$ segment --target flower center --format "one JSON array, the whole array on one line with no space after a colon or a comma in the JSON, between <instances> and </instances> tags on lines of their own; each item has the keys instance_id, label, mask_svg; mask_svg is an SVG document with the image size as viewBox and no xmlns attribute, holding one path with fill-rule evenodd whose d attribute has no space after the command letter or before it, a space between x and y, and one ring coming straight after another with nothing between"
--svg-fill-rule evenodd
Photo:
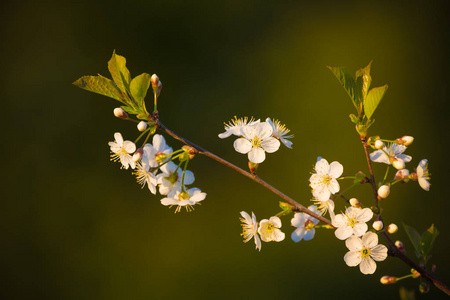
<instances>
[{"instance_id":1,"label":"flower center","mask_svg":"<svg viewBox=\"0 0 450 300\"><path fill-rule=\"evenodd\" d=\"M371 252L368 248L363 248L361 251L361 255L363 258L366 257L370 256Z\"/></svg>"},{"instance_id":2,"label":"flower center","mask_svg":"<svg viewBox=\"0 0 450 300\"><path fill-rule=\"evenodd\" d=\"M327 175L323 175L322 178L322 183L326 185L328 185L331 181L332 180L331 176Z\"/></svg>"},{"instance_id":3,"label":"flower center","mask_svg":"<svg viewBox=\"0 0 450 300\"><path fill-rule=\"evenodd\" d=\"M358 222L356 218L348 217L348 221L347 222L348 226L353 227L358 223Z\"/></svg>"},{"instance_id":4,"label":"flower center","mask_svg":"<svg viewBox=\"0 0 450 300\"><path fill-rule=\"evenodd\" d=\"M267 235L273 234L271 233L273 232L275 227L274 226L273 224L269 223L268 225L267 223L266 231Z\"/></svg>"},{"instance_id":5,"label":"flower center","mask_svg":"<svg viewBox=\"0 0 450 300\"><path fill-rule=\"evenodd\" d=\"M172 184L175 184L178 180L178 174L179 173L175 172L173 173L169 176L167 177L163 177L167 180Z\"/></svg>"},{"instance_id":6,"label":"flower center","mask_svg":"<svg viewBox=\"0 0 450 300\"><path fill-rule=\"evenodd\" d=\"M158 152L155 156L155 160L161 163L165 161L166 157L167 158L165 154L161 152Z\"/></svg>"},{"instance_id":7,"label":"flower center","mask_svg":"<svg viewBox=\"0 0 450 300\"><path fill-rule=\"evenodd\" d=\"M305 220L305 229L309 231L314 228L314 224L311 220L307 220L306 222Z\"/></svg>"},{"instance_id":8,"label":"flower center","mask_svg":"<svg viewBox=\"0 0 450 300\"><path fill-rule=\"evenodd\" d=\"M251 142L253 148L254 147L260 147L261 145L261 139L257 136L255 135Z\"/></svg>"},{"instance_id":9,"label":"flower center","mask_svg":"<svg viewBox=\"0 0 450 300\"><path fill-rule=\"evenodd\" d=\"M127 155L128 153L125 149L124 147L121 147L117 154L120 156L123 155Z\"/></svg>"},{"instance_id":10,"label":"flower center","mask_svg":"<svg viewBox=\"0 0 450 300\"><path fill-rule=\"evenodd\" d=\"M190 197L188 192L183 192L179 194L178 198L181 200L186 200L190 198L188 197Z\"/></svg>"}]
</instances>

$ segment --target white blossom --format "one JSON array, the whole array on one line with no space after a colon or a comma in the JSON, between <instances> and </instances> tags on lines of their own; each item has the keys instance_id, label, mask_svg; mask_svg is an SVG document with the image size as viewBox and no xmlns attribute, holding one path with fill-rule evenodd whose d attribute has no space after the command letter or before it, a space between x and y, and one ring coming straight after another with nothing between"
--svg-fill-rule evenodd
<instances>
[{"instance_id":1,"label":"white blossom","mask_svg":"<svg viewBox=\"0 0 450 300\"><path fill-rule=\"evenodd\" d=\"M332 225L336 227L335 234L336 237L341 240L345 240L353 234L358 237L363 235L368 229L366 222L372 219L374 213L368 208L361 209L354 207L347 207L345 214L340 214L336 215L332 221Z\"/></svg>"},{"instance_id":2,"label":"white blossom","mask_svg":"<svg viewBox=\"0 0 450 300\"><path fill-rule=\"evenodd\" d=\"M143 167L142 162L138 162L134 174L136 176L138 184L142 185L142 189L147 183L147 186L152 194L156 195L156 187L158 183L157 179L154 173L145 169L145 167Z\"/></svg>"},{"instance_id":3,"label":"white blossom","mask_svg":"<svg viewBox=\"0 0 450 300\"><path fill-rule=\"evenodd\" d=\"M418 180L419 184L425 191L429 191L431 183L429 182L430 178L430 174L428 168L428 163L427 159L422 159L424 160L421 160L416 170Z\"/></svg>"},{"instance_id":4,"label":"white blossom","mask_svg":"<svg viewBox=\"0 0 450 300\"><path fill-rule=\"evenodd\" d=\"M311 188L313 189L318 200L325 201L329 199L332 194L339 192L340 188L337 178L341 176L343 172L343 166L339 162L335 161L328 165L327 159L321 158L316 164L314 169L316 173L312 174L310 180Z\"/></svg>"},{"instance_id":5,"label":"white blossom","mask_svg":"<svg viewBox=\"0 0 450 300\"><path fill-rule=\"evenodd\" d=\"M131 155L129 155L137 149L134 143L130 141L124 141L122 135L118 132L114 133L115 142L109 142L108 144L111 150L114 154L111 155L111 160L116 161L120 160L121 164L122 164L123 168L127 169L131 166L133 170L135 167L135 163Z\"/></svg>"},{"instance_id":6,"label":"white blossom","mask_svg":"<svg viewBox=\"0 0 450 300\"><path fill-rule=\"evenodd\" d=\"M290 131L284 124L282 125L279 120L275 120L273 121L269 118L268 117L265 121L271 125L273 130L272 135L276 138L280 140L285 146L291 149L292 149L292 141L287 140L290 139L294 137L294 135L288 135Z\"/></svg>"},{"instance_id":7,"label":"white blossom","mask_svg":"<svg viewBox=\"0 0 450 300\"><path fill-rule=\"evenodd\" d=\"M197 188L191 188L185 192L177 191L169 197L161 199L161 204L172 207L174 205L178 205L174 213L180 212L181 208L185 207L187 211L191 211L193 209L193 205L197 204L201 201L204 200L207 194L203 192Z\"/></svg>"},{"instance_id":8,"label":"white blossom","mask_svg":"<svg viewBox=\"0 0 450 300\"><path fill-rule=\"evenodd\" d=\"M144 151L142 159L143 163L143 166L148 172L149 168L153 168L157 167L166 160L166 156L173 152L172 148L167 145L165 140L163 136L158 134L154 134L152 144L147 144L143 147Z\"/></svg>"},{"instance_id":9,"label":"white blossom","mask_svg":"<svg viewBox=\"0 0 450 300\"><path fill-rule=\"evenodd\" d=\"M265 219L261 220L259 225L258 232L260 235L262 240L266 242L274 241L279 242L285 239L285 234L279 229L282 225L281 221L279 217L274 216L269 219L269 220Z\"/></svg>"},{"instance_id":10,"label":"white blossom","mask_svg":"<svg viewBox=\"0 0 450 300\"><path fill-rule=\"evenodd\" d=\"M256 124L260 122L260 120L254 120L252 116L249 121L247 117L241 118L238 119L235 115L235 118L230 121L229 123L225 123L225 132L218 135L220 137L219 138L223 139L228 137L231 135L240 136L242 135L241 130L244 127L248 125L252 125Z\"/></svg>"},{"instance_id":11,"label":"white blossom","mask_svg":"<svg viewBox=\"0 0 450 300\"><path fill-rule=\"evenodd\" d=\"M159 191L161 195L168 195L168 197L172 197L177 191L181 191L182 185L188 185L192 184L195 180L194 174L190 171L186 170L184 177L184 182L182 182L183 176L183 172L177 165L170 161L162 166L160 169L163 172L157 175L157 181L159 185Z\"/></svg>"},{"instance_id":12,"label":"white blossom","mask_svg":"<svg viewBox=\"0 0 450 300\"><path fill-rule=\"evenodd\" d=\"M272 127L269 123L265 122L261 122L253 125L248 125L242 128L241 132L243 137L237 139L234 143L234 147L237 152L244 154L248 154L248 159L253 163L259 164L265 160L265 152L272 153L278 150L280 146L280 142L276 138L272 137Z\"/></svg>"},{"instance_id":13,"label":"white blossom","mask_svg":"<svg viewBox=\"0 0 450 300\"><path fill-rule=\"evenodd\" d=\"M394 166L399 169L404 169L404 163L407 163L411 161L413 157L403 154L407 147L403 145L398 145L397 143L393 143L386 146L384 146L382 150L377 150L371 153L370 156L371 160L375 162L391 165L391 161L395 161ZM401 159L404 162L396 162Z\"/></svg>"},{"instance_id":14,"label":"white blossom","mask_svg":"<svg viewBox=\"0 0 450 300\"><path fill-rule=\"evenodd\" d=\"M386 259L388 250L387 247L381 244L378 244L378 235L372 232L366 232L362 238L357 237L353 235L347 239L345 243L347 247L350 251L345 254L344 259L347 265L352 267L359 265L360 271L364 274L373 274L376 269L376 265L375 261L382 261Z\"/></svg>"},{"instance_id":15,"label":"white blossom","mask_svg":"<svg viewBox=\"0 0 450 300\"><path fill-rule=\"evenodd\" d=\"M305 213L295 213L294 217L291 220L291 225L297 228L292 234L291 237L294 242L298 242L302 240L302 239L306 241L311 240L315 234L315 230L314 226L319 222L319 220ZM316 214L320 214L316 206L312 205L307 208Z\"/></svg>"},{"instance_id":16,"label":"white blossom","mask_svg":"<svg viewBox=\"0 0 450 300\"><path fill-rule=\"evenodd\" d=\"M242 217L240 218L241 224L243 231L241 235L244 237L244 242L246 243L253 238L254 238L256 249L261 250L261 241L257 233L258 225L255 214L252 211L252 218L247 212L243 211L240 213Z\"/></svg>"}]
</instances>

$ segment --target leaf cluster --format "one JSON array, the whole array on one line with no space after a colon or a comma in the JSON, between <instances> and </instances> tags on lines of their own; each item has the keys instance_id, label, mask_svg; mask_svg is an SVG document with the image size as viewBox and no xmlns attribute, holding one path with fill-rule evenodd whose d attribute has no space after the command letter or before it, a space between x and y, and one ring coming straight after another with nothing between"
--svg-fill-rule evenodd
<instances>
[{"instance_id":1,"label":"leaf cluster","mask_svg":"<svg viewBox=\"0 0 450 300\"><path fill-rule=\"evenodd\" d=\"M417 258L426 263L431 257L430 253L433 247L434 242L439 233L439 231L435 228L433 223L424 233L419 234L417 230L412 227L407 225L403 223L406 232L414 247Z\"/></svg>"}]
</instances>

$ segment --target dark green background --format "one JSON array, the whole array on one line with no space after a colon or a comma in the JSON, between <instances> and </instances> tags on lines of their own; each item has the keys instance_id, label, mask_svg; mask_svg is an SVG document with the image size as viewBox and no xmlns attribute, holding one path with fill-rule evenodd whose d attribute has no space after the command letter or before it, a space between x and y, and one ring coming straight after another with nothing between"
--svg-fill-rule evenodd
<instances>
[{"instance_id":1,"label":"dark green background","mask_svg":"<svg viewBox=\"0 0 450 300\"><path fill-rule=\"evenodd\" d=\"M146 189L141 190L129 172L110 162L108 142L117 130L132 141L138 133L133 124L114 119L112 112L118 103L111 99L76 88L70 84L83 75L108 74L106 65L114 49L126 58L133 77L144 72L158 74L164 84L159 109L162 122L183 136L242 167L246 167L246 156L236 153L232 145L234 139L220 140L216 135L223 131L223 123L235 115L280 118L295 134L294 151L283 147L260 166L260 176L304 205L310 205L309 173L318 155L343 163L345 175L367 170L361 145L348 116L354 109L345 92L326 66L346 66L353 71L372 61L373 87L388 83L390 87L374 117L376 121L370 132L390 139L411 134L416 140L406 153L414 157L408 166L411 171L422 158L428 158L432 175L431 192L425 192L414 182L397 186L383 203L387 222L406 223L423 231L433 223L440 231L431 262L437 264L436 275L450 285L448 174L449 167L447 151L449 122L448 115L448 1L312 1L308 3L268 1L167 1L10 1L1 5L0 28L1 35L2 163L2 203L0 211L0 267L2 278L1 299L243 299L296 298L300 299L397 298L399 285L381 286L378 279L385 274L402 275L409 272L408 267L393 257L379 264L375 275L363 276L357 268L346 267L343 257L347 250L331 231L320 230L312 241L295 243L289 239L292 229L289 218L283 218L283 228L288 238L280 243L264 243L260 253L254 250L254 243L242 244L238 219L240 211L255 212L258 219L267 218L278 212L278 198L253 182L205 157L197 157L189 166L196 176L195 186L208 193L206 200L194 212L174 214ZM370 203L370 187L364 186L348 196L358 196L362 202ZM393 238L403 240L409 256L415 256L402 228ZM444 295L433 288L423 299L436 299ZM400 284L417 291L418 281L408 280ZM382 177L385 167L376 165L377 178ZM168 138L169 145L180 147L179 143ZM344 210L344 203L338 201L337 211Z\"/></svg>"}]
</instances>

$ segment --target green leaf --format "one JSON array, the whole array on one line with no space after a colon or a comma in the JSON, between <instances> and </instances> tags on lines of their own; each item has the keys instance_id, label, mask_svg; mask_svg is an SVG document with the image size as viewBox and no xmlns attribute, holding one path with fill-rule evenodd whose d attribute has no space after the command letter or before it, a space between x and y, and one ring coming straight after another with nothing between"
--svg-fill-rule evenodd
<instances>
[{"instance_id":1,"label":"green leaf","mask_svg":"<svg viewBox=\"0 0 450 300\"><path fill-rule=\"evenodd\" d=\"M121 106L122 109L124 109L124 111L130 114L138 114L138 111L137 113L135 109L134 111L134 109L127 106Z\"/></svg>"},{"instance_id":2,"label":"green leaf","mask_svg":"<svg viewBox=\"0 0 450 300\"><path fill-rule=\"evenodd\" d=\"M370 90L365 99L364 104L364 109L366 117L369 119L371 118L376 109L383 97L388 87L388 85L384 85L384 86L374 88Z\"/></svg>"},{"instance_id":3,"label":"green leaf","mask_svg":"<svg viewBox=\"0 0 450 300\"><path fill-rule=\"evenodd\" d=\"M150 133L150 135L154 134L156 131L156 126L154 122L149 121L148 124L148 129Z\"/></svg>"},{"instance_id":4,"label":"green leaf","mask_svg":"<svg viewBox=\"0 0 450 300\"><path fill-rule=\"evenodd\" d=\"M434 242L439 233L439 231L434 227L433 223L430 228L422 234L421 241L421 250L423 255L426 256L431 252Z\"/></svg>"},{"instance_id":5,"label":"green leaf","mask_svg":"<svg viewBox=\"0 0 450 300\"><path fill-rule=\"evenodd\" d=\"M140 75L135 77L131 82L130 87L131 94L136 101L140 108L144 111L146 111L145 108L145 104L144 100L146 96L148 90L151 84L151 77L148 73L144 73Z\"/></svg>"},{"instance_id":6,"label":"green leaf","mask_svg":"<svg viewBox=\"0 0 450 300\"><path fill-rule=\"evenodd\" d=\"M350 114L349 116L352 122L356 124L357 125L361 124L360 123L359 120L354 114Z\"/></svg>"},{"instance_id":7,"label":"green leaf","mask_svg":"<svg viewBox=\"0 0 450 300\"><path fill-rule=\"evenodd\" d=\"M131 76L129 71L126 67L126 59L122 56L115 54L114 50L112 57L108 63L108 68L113 80L119 89L122 93L124 98L128 100L131 100L128 95L129 88L128 88L131 80Z\"/></svg>"},{"instance_id":8,"label":"green leaf","mask_svg":"<svg viewBox=\"0 0 450 300\"><path fill-rule=\"evenodd\" d=\"M347 92L351 99L355 107L358 111L359 113L358 107L360 106L361 100L361 90L357 88L355 80L352 75L348 70L347 68L343 67L332 67L328 66L328 67L334 74L344 88Z\"/></svg>"},{"instance_id":9,"label":"green leaf","mask_svg":"<svg viewBox=\"0 0 450 300\"><path fill-rule=\"evenodd\" d=\"M117 100L125 104L126 103L122 96L122 93L118 89L114 83L114 82L109 79L100 75L98 76L84 76L78 79L77 81L73 82L74 85L86 90L100 94Z\"/></svg>"},{"instance_id":10,"label":"green leaf","mask_svg":"<svg viewBox=\"0 0 450 300\"><path fill-rule=\"evenodd\" d=\"M404 228L416 251L416 254L419 259L421 252L421 237L419 233L414 228L409 226L404 223L403 224Z\"/></svg>"},{"instance_id":11,"label":"green leaf","mask_svg":"<svg viewBox=\"0 0 450 300\"><path fill-rule=\"evenodd\" d=\"M372 60L366 67L361 69L356 72L356 83L359 90L361 90L362 99L365 99L369 90L370 86L372 80L370 75L370 71Z\"/></svg>"},{"instance_id":12,"label":"green leaf","mask_svg":"<svg viewBox=\"0 0 450 300\"><path fill-rule=\"evenodd\" d=\"M149 117L148 113L143 113L143 112L139 114L136 116L138 119L144 120L148 120L149 118Z\"/></svg>"}]
</instances>

